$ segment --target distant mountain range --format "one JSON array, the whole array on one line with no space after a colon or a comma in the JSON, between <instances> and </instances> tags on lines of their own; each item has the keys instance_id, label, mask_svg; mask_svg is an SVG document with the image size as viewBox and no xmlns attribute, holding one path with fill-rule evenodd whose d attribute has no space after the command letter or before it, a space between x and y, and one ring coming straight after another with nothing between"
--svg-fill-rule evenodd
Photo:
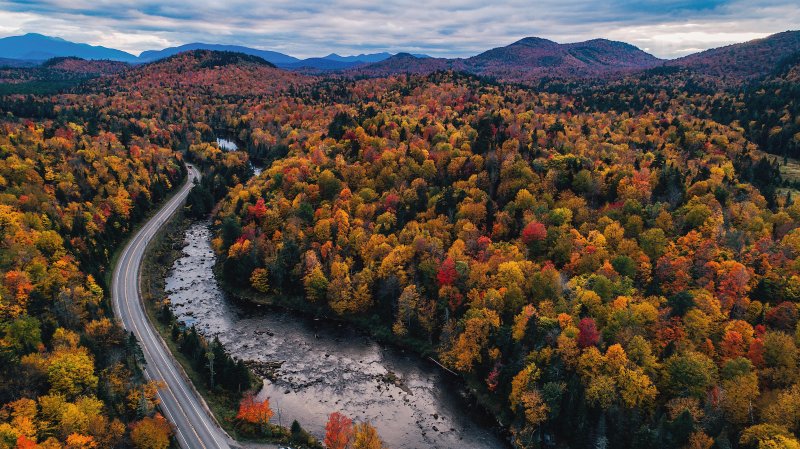
<instances>
[{"instance_id":1,"label":"distant mountain range","mask_svg":"<svg viewBox=\"0 0 800 449\"><path fill-rule=\"evenodd\" d=\"M0 58L33 61L42 61L57 57L65 57L72 56L87 59L102 59L120 61L132 63L139 61L136 56L119 50L98 46L92 46L88 44L70 42L60 38L47 36L35 33L30 33L20 36L13 36L0 39Z\"/></svg>"},{"instance_id":2,"label":"distant mountain range","mask_svg":"<svg viewBox=\"0 0 800 449\"><path fill-rule=\"evenodd\" d=\"M665 66L682 68L723 80L746 80L769 74L783 59L800 53L800 31L786 31L765 38L709 50L672 60L662 60L630 44L603 39L595 39L583 42L562 44L536 37L526 37L507 46L494 48L468 58L433 58L425 55L380 53L343 56L333 53L323 57L300 59L282 53L241 46L195 43L158 50L146 51L137 56L114 49L69 42L62 39L35 34L0 39L0 66L26 66L52 58L72 56L90 60L104 59L132 63L148 63L191 50L209 50L240 53L260 58L280 68L310 72L337 71L352 75L377 76L406 73L428 73L440 70L458 70L511 82L530 83L546 78L603 78Z\"/></svg>"},{"instance_id":3,"label":"distant mountain range","mask_svg":"<svg viewBox=\"0 0 800 449\"><path fill-rule=\"evenodd\" d=\"M281 68L308 68L322 70L340 70L380 61L392 57L390 53L363 54L351 56L343 56L333 53L323 57L302 59L278 52L241 46L203 43L192 43L160 50L150 50L142 52L138 57L129 53L104 47L66 41L60 38L47 36L35 33L30 33L25 35L8 37L0 39L0 66L19 66L24 64L16 61L24 61L37 63L58 57L76 57L89 60L110 60L131 63L147 63L168 57L182 52L194 50L207 50L237 52L259 57ZM424 55L415 55L419 57L427 57Z\"/></svg>"},{"instance_id":4,"label":"distant mountain range","mask_svg":"<svg viewBox=\"0 0 800 449\"><path fill-rule=\"evenodd\" d=\"M561 44L541 38L531 37L522 39L508 46L495 48L469 58L461 59L428 58L422 59L409 54L399 54L378 62L349 69L352 74L371 76L382 76L401 73L423 74L441 70L458 70L511 82L532 83L547 77L556 78L606 78L665 66L687 69L719 80L735 82L763 77L777 68L785 59L800 56L800 31L785 31L765 38L708 50L673 60L663 60L647 53L630 44L602 39L597 39L576 43Z\"/></svg>"},{"instance_id":5,"label":"distant mountain range","mask_svg":"<svg viewBox=\"0 0 800 449\"><path fill-rule=\"evenodd\" d=\"M661 65L664 61L629 44L602 39L597 39L577 43L561 44L545 39L533 37L527 37L507 46L495 48L472 57L463 59L419 58L409 54L399 54L379 62L351 69L355 73L372 76L378 76L396 73L425 73L440 70L458 70L515 82L528 82L546 76L591 76L649 68Z\"/></svg>"}]
</instances>

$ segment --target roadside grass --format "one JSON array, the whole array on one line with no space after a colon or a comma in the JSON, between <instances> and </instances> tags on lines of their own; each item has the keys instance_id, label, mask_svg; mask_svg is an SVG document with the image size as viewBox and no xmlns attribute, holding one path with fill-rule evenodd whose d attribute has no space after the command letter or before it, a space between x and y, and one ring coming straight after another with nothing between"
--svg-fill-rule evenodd
<instances>
[{"instance_id":1,"label":"roadside grass","mask_svg":"<svg viewBox=\"0 0 800 449\"><path fill-rule=\"evenodd\" d=\"M167 296L165 289L165 279L175 260L180 257L183 244L183 234L191 223L180 208L165 224L147 246L141 268L140 284L142 296L149 321L159 333L174 357L179 363L197 391L201 394L220 425L233 439L238 439L237 431L233 423L238 407L237 401L229 395L209 390L204 379L185 355L180 352L176 342L171 338L171 328L157 318L158 307Z\"/></svg>"}]
</instances>

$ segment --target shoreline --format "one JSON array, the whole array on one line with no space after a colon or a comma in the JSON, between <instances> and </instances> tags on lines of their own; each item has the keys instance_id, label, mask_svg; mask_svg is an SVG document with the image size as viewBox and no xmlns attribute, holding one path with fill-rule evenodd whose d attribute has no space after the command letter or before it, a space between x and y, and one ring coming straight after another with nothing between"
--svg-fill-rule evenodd
<instances>
[{"instance_id":1,"label":"shoreline","mask_svg":"<svg viewBox=\"0 0 800 449\"><path fill-rule=\"evenodd\" d=\"M324 306L309 303L299 296L290 297L271 294L265 295L249 289L234 288L224 278L221 273L221 265L218 258L214 266L214 276L220 288L229 300L244 308L272 308L297 314L313 320L320 320L331 325L343 325L350 326L359 333L372 339L380 345L402 351L408 351L424 363L428 363L449 377L461 380L457 392L466 406L474 409L470 411L486 422L491 421L491 429L510 448L512 444L509 426L500 420L501 412L499 404L488 401L482 393L474 387L481 381L472 377L465 376L448 369L435 357L436 351L428 344L415 339L406 338L398 339L389 328L379 324L378 333L370 326L374 323L368 318L359 317L354 320L335 316L328 313ZM424 346L426 350L420 351L419 346ZM209 228L213 231L213 224Z\"/></svg>"}]
</instances>

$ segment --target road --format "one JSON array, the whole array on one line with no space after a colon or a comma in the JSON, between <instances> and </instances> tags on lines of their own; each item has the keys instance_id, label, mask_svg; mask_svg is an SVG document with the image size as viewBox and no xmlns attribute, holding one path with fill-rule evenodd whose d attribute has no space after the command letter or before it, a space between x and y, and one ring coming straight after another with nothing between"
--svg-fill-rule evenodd
<instances>
[{"instance_id":1,"label":"road","mask_svg":"<svg viewBox=\"0 0 800 449\"><path fill-rule=\"evenodd\" d=\"M192 165L187 165L188 171L187 181L162 209L145 224L127 244L120 255L112 279L112 300L114 311L126 329L134 333L141 346L146 360L145 375L150 379L163 381L167 386L159 391L160 406L165 416L175 427L177 441L183 449L227 449L239 446L222 431L198 394L147 317L140 294L140 268L146 247L162 226L184 202L192 185L192 181L200 177L199 173Z\"/></svg>"}]
</instances>

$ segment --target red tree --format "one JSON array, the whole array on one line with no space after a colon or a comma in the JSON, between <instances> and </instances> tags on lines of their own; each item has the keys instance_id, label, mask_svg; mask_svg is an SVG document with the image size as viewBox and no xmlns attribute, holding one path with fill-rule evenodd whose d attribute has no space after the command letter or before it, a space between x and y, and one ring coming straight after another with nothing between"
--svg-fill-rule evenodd
<instances>
[{"instance_id":1,"label":"red tree","mask_svg":"<svg viewBox=\"0 0 800 449\"><path fill-rule=\"evenodd\" d=\"M255 221L259 222L265 217L267 213L267 209L263 198L259 198L256 203L256 204L252 206L248 206L248 215L254 219Z\"/></svg>"},{"instance_id":2,"label":"red tree","mask_svg":"<svg viewBox=\"0 0 800 449\"><path fill-rule=\"evenodd\" d=\"M587 317L580 320L579 326L578 345L582 348L596 345L599 341L600 334L595 323L594 319Z\"/></svg>"},{"instance_id":3,"label":"red tree","mask_svg":"<svg viewBox=\"0 0 800 449\"><path fill-rule=\"evenodd\" d=\"M755 367L760 368L764 366L765 362L764 358L764 354L765 350L763 340L760 338L756 338L751 341L748 351L748 357Z\"/></svg>"},{"instance_id":4,"label":"red tree","mask_svg":"<svg viewBox=\"0 0 800 449\"><path fill-rule=\"evenodd\" d=\"M541 223L536 221L532 221L526 225L522 232L522 239L525 244L530 244L534 242L542 241L546 238L547 234L545 226Z\"/></svg>"},{"instance_id":5,"label":"red tree","mask_svg":"<svg viewBox=\"0 0 800 449\"><path fill-rule=\"evenodd\" d=\"M790 301L785 301L772 308L766 313L765 320L768 324L774 328L787 331L791 331L794 330L798 320L798 313L796 305Z\"/></svg>"},{"instance_id":6,"label":"red tree","mask_svg":"<svg viewBox=\"0 0 800 449\"><path fill-rule=\"evenodd\" d=\"M326 425L326 434L324 440L325 446L329 449L346 449L350 443L353 433L352 420L339 412L334 412L330 414L328 422Z\"/></svg>"},{"instance_id":7,"label":"red tree","mask_svg":"<svg viewBox=\"0 0 800 449\"><path fill-rule=\"evenodd\" d=\"M250 392L244 397L240 403L239 409L236 418L238 420L262 427L262 428L268 424L273 414L273 412L270 407L268 399L258 402Z\"/></svg>"},{"instance_id":8,"label":"red tree","mask_svg":"<svg viewBox=\"0 0 800 449\"><path fill-rule=\"evenodd\" d=\"M455 267L455 263L452 258L449 257L444 260L437 274L437 280L440 286L451 285L454 283L457 278L458 274Z\"/></svg>"}]
</instances>

